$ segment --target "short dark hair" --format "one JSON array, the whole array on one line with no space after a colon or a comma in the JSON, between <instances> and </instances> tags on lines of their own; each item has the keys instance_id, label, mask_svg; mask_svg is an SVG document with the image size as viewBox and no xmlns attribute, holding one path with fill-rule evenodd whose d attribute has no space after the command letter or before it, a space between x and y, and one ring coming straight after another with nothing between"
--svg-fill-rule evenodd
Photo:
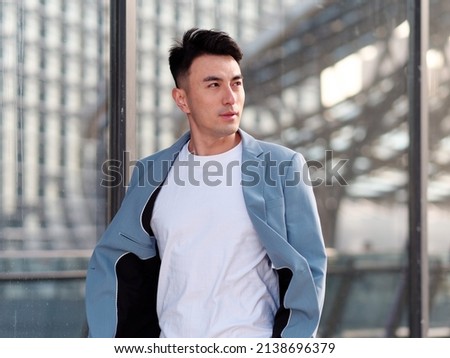
<instances>
[{"instance_id":1,"label":"short dark hair","mask_svg":"<svg viewBox=\"0 0 450 358\"><path fill-rule=\"evenodd\" d=\"M233 57L239 65L243 55L238 44L225 32L212 29L208 30L196 28L193 28L185 32L182 41L177 41L171 48L169 52L169 66L176 85L178 87L180 77L187 74L191 65L195 58L205 54L220 55L228 55Z\"/></svg>"}]
</instances>

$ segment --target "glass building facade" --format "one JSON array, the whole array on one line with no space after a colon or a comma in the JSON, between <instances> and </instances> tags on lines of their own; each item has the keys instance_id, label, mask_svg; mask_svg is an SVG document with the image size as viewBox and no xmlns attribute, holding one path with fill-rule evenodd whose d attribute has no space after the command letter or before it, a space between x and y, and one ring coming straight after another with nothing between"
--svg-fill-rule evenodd
<instances>
[{"instance_id":1,"label":"glass building facade","mask_svg":"<svg viewBox=\"0 0 450 358\"><path fill-rule=\"evenodd\" d=\"M115 188L106 188L103 164L114 157L113 152L128 158L128 163L168 146L187 129L186 120L174 104L170 94L173 84L167 60L170 45L190 27L218 28L227 32L242 45L246 100L242 128L258 138L282 144L302 153L309 163L329 256L328 287L323 316L318 334L322 337L402 337L415 335L411 323L417 296L424 297L425 336L450 337L450 243L446 231L450 218L450 3L446 0L363 0L359 1L313 0L110 0L21 0L0 2L0 300L0 337L85 337L84 281L88 257L114 211L110 198L125 187L125 181ZM127 77L126 118L117 118L117 82ZM416 201L424 214L418 246L410 227ZM419 266L420 291L415 290L413 251L427 255ZM119 39L133 45L125 63L117 62ZM425 181L410 170L418 163L424 163ZM424 59L419 75L412 73L417 53ZM416 182L425 185L424 199L411 190ZM419 88L423 113L417 113L415 89ZM414 47L416 34L424 36L425 48ZM126 139L117 142L115 135L127 129ZM414 150L418 142L427 144L418 153ZM423 126L414 132L413 125L420 119Z\"/></svg>"}]
</instances>

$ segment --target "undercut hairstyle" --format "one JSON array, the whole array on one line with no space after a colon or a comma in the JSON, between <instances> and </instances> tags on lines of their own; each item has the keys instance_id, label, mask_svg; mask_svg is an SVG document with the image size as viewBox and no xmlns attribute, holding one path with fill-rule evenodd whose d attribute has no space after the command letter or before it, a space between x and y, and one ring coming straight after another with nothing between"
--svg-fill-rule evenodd
<instances>
[{"instance_id":1,"label":"undercut hairstyle","mask_svg":"<svg viewBox=\"0 0 450 358\"><path fill-rule=\"evenodd\" d=\"M193 28L185 32L182 41L177 41L171 48L169 52L169 65L171 73L175 82L176 87L179 87L180 79L185 76L187 76L193 61L198 57L206 54L213 55L228 55L233 57L239 65L243 54L238 44L225 32L216 30L208 30Z\"/></svg>"}]
</instances>

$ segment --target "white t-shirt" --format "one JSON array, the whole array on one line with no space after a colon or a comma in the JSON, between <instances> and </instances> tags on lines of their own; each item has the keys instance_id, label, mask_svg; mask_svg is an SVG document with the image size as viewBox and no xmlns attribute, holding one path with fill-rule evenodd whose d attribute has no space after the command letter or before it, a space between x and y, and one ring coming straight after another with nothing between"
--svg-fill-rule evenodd
<instances>
[{"instance_id":1,"label":"white t-shirt","mask_svg":"<svg viewBox=\"0 0 450 358\"><path fill-rule=\"evenodd\" d=\"M278 278L254 229L247 212L241 186L241 170L242 144L224 153L210 156L196 156L189 153L185 144L156 200L151 223L152 229L156 237L162 261L157 294L157 309L162 337L271 337L274 317L279 304Z\"/></svg>"}]
</instances>

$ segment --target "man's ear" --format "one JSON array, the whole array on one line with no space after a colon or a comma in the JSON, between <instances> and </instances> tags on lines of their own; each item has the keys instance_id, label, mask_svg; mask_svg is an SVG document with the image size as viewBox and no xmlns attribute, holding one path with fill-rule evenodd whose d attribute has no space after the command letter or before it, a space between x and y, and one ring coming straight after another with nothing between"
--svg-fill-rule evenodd
<instances>
[{"instance_id":1,"label":"man's ear","mask_svg":"<svg viewBox=\"0 0 450 358\"><path fill-rule=\"evenodd\" d=\"M189 107L187 103L185 90L176 87L172 89L172 96L176 104L183 112L187 114L190 112Z\"/></svg>"}]
</instances>

